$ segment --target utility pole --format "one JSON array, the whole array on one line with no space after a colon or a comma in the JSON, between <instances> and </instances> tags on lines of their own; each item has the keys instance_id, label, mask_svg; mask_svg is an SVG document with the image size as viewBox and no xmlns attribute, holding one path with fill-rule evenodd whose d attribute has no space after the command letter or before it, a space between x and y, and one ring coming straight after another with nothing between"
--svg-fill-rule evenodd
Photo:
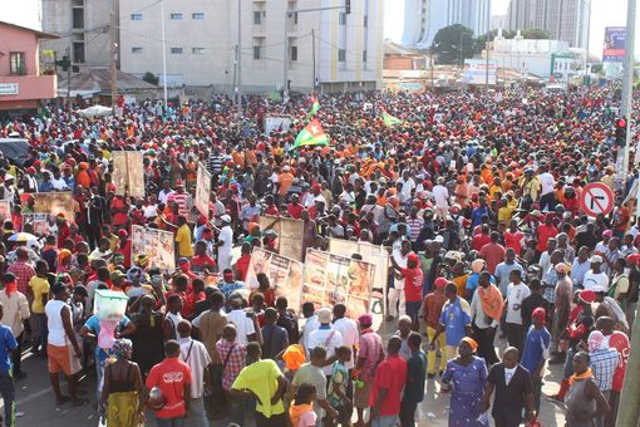
<instances>
[{"instance_id":1,"label":"utility pole","mask_svg":"<svg viewBox=\"0 0 640 427\"><path fill-rule=\"evenodd\" d=\"M67 68L67 104L71 106L71 100L70 96L71 88L71 69L72 65L71 56L71 47L66 47L65 50L67 54L67 57L69 61Z\"/></svg>"},{"instance_id":2,"label":"utility pole","mask_svg":"<svg viewBox=\"0 0 640 427\"><path fill-rule=\"evenodd\" d=\"M111 51L110 68L111 97L112 112L115 116L115 110L117 94L117 87L116 83L117 79L117 70L116 66L117 50L116 39L115 35L116 27L116 0L112 0L111 20L110 37L110 47Z\"/></svg>"},{"instance_id":3,"label":"utility pole","mask_svg":"<svg viewBox=\"0 0 640 427\"><path fill-rule=\"evenodd\" d=\"M591 0L584 0L587 9L586 24L587 31L585 43L585 49L584 72L584 80L583 82L586 86L588 78L588 64L590 33L590 25L591 19L590 21L591 9Z\"/></svg>"},{"instance_id":4,"label":"utility pole","mask_svg":"<svg viewBox=\"0 0 640 427\"><path fill-rule=\"evenodd\" d=\"M161 10L161 25L162 47L163 73L163 91L164 105L166 110L168 104L167 85L167 74L166 51L165 21L164 4L164 0L160 0Z\"/></svg>"},{"instance_id":5,"label":"utility pole","mask_svg":"<svg viewBox=\"0 0 640 427\"><path fill-rule=\"evenodd\" d=\"M237 10L238 18L237 16L238 36L238 40L236 48L237 76L237 86L233 89L235 90L236 106L239 113L241 106L241 83L242 79L241 54L242 29L241 10L242 0L237 0L238 7Z\"/></svg>"},{"instance_id":6,"label":"utility pole","mask_svg":"<svg viewBox=\"0 0 640 427\"><path fill-rule=\"evenodd\" d=\"M283 101L284 103L288 96L288 70L289 54L288 31L288 21L290 12L285 3L285 10L283 26L284 35L283 40Z\"/></svg>"},{"instance_id":7,"label":"utility pole","mask_svg":"<svg viewBox=\"0 0 640 427\"><path fill-rule=\"evenodd\" d=\"M315 43L315 29L311 29L312 43L312 63L313 69L312 78L313 76L312 87L313 88L312 92L315 92L316 86L316 53L315 48L316 50Z\"/></svg>"},{"instance_id":8,"label":"utility pole","mask_svg":"<svg viewBox=\"0 0 640 427\"><path fill-rule=\"evenodd\" d=\"M485 93L488 94L489 86L489 62L490 64L489 58L490 52L489 48L490 30L490 20L491 0L489 0L487 6L487 17L486 15L487 23L487 32L485 50L486 48L486 63L485 86ZM497 68L496 71L497 73Z\"/></svg>"},{"instance_id":9,"label":"utility pole","mask_svg":"<svg viewBox=\"0 0 640 427\"><path fill-rule=\"evenodd\" d=\"M636 0L628 0L626 38L624 68L622 98L621 99L621 115L625 118L626 124L626 139L624 147L619 147L617 152L616 167L616 177L615 181L618 189L622 189L625 182L628 168L631 139L632 99L634 69L635 20L636 22ZM636 397L640 398L640 387L635 390ZM640 399L636 402L640 403Z\"/></svg>"}]
</instances>

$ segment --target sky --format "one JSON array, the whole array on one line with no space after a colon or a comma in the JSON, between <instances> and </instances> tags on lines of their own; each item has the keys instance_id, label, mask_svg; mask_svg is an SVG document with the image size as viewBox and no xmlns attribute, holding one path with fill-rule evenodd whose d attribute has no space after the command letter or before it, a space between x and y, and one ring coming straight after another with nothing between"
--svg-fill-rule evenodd
<instances>
[{"instance_id":1,"label":"sky","mask_svg":"<svg viewBox=\"0 0 640 427\"><path fill-rule=\"evenodd\" d=\"M601 56L604 37L604 29L608 26L626 26L626 18L627 0L591 0L591 27L589 51L594 55ZM404 0L385 0L385 37L397 41L401 41L404 17ZM506 15L507 10L510 0L492 0L492 15ZM640 28L636 30L636 52L640 51Z\"/></svg>"}]
</instances>

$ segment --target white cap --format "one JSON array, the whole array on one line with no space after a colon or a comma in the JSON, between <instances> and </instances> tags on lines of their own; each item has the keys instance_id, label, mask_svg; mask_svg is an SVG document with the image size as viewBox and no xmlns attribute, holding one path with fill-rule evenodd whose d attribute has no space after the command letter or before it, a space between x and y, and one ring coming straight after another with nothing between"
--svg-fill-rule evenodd
<instances>
[{"instance_id":1,"label":"white cap","mask_svg":"<svg viewBox=\"0 0 640 427\"><path fill-rule=\"evenodd\" d=\"M221 220L226 223L231 223L231 217L229 215L225 214L220 217Z\"/></svg>"}]
</instances>

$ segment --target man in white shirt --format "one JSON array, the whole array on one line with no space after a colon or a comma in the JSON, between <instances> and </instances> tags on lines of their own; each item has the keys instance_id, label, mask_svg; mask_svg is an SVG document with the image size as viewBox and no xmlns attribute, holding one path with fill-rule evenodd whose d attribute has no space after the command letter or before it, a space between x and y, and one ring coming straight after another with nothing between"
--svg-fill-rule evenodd
<instances>
[{"instance_id":1,"label":"man in white shirt","mask_svg":"<svg viewBox=\"0 0 640 427\"><path fill-rule=\"evenodd\" d=\"M523 326L523 318L521 309L523 300L531 294L529 287L522 283L521 278L522 271L518 270L512 270L510 274L510 282L507 288L507 297L505 326L505 331L510 346L516 347L521 353L523 349L523 340L525 332Z\"/></svg>"},{"instance_id":2,"label":"man in white shirt","mask_svg":"<svg viewBox=\"0 0 640 427\"><path fill-rule=\"evenodd\" d=\"M330 308L321 308L318 312L318 318L320 325L318 329L312 332L309 337L308 346L309 351L310 351L317 347L325 348L327 359L332 358L335 354L336 349L343 345L343 339L341 333L331 326L332 314ZM331 364L322 368L326 376L330 376L332 369Z\"/></svg>"},{"instance_id":3,"label":"man in white shirt","mask_svg":"<svg viewBox=\"0 0 640 427\"><path fill-rule=\"evenodd\" d=\"M300 341L304 348L308 358L310 356L309 345L309 340L311 333L319 328L320 324L317 314L314 313L315 309L313 302L305 302L302 307L302 313L306 320L302 330L302 335Z\"/></svg>"},{"instance_id":4,"label":"man in white shirt","mask_svg":"<svg viewBox=\"0 0 640 427\"><path fill-rule=\"evenodd\" d=\"M191 338L191 324L186 320L182 320L178 325L178 332L180 337L178 341L180 345L180 354L179 359L191 367L192 381L190 385L191 393L189 404L189 409L187 419L190 424L197 427L208 427L209 423L204 405L203 397L204 381L204 373L205 369L212 361L208 352L204 344Z\"/></svg>"},{"instance_id":5,"label":"man in white shirt","mask_svg":"<svg viewBox=\"0 0 640 427\"><path fill-rule=\"evenodd\" d=\"M552 174L548 172L546 165L541 165L539 169L540 173L537 177L541 185L540 200L540 209L543 211L547 210L552 212L555 208L555 198L554 194L555 180Z\"/></svg>"},{"instance_id":6,"label":"man in white shirt","mask_svg":"<svg viewBox=\"0 0 640 427\"><path fill-rule=\"evenodd\" d=\"M17 348L11 355L13 366L12 377L17 380L24 378L26 375L21 369L22 346L24 327L24 321L30 318L31 315L27 298L24 294L17 290L16 279L14 273L6 273L3 277L4 290L0 291L0 303L3 308L0 323L10 328L18 344Z\"/></svg>"},{"instance_id":7,"label":"man in white shirt","mask_svg":"<svg viewBox=\"0 0 640 427\"><path fill-rule=\"evenodd\" d=\"M398 179L396 185L401 184L402 186L400 190L399 198L400 202L404 203L411 198L411 194L416 187L415 181L411 178L408 169L403 172L402 178Z\"/></svg>"},{"instance_id":8,"label":"man in white shirt","mask_svg":"<svg viewBox=\"0 0 640 427\"><path fill-rule=\"evenodd\" d=\"M225 214L221 216L221 219L223 226L220 233L217 244L218 254L218 267L219 271L224 271L224 269L232 267L231 266L233 236L233 232L231 228L231 220L230 216Z\"/></svg>"},{"instance_id":9,"label":"man in white shirt","mask_svg":"<svg viewBox=\"0 0 640 427\"><path fill-rule=\"evenodd\" d=\"M333 328L338 331L339 331L342 336L342 345L348 347L352 350L351 359L345 363L347 369L351 370L355 366L354 362L356 355L356 348L359 342L359 330L355 321L349 318L345 317L346 313L346 306L341 303L335 305L333 311L334 319Z\"/></svg>"},{"instance_id":10,"label":"man in white shirt","mask_svg":"<svg viewBox=\"0 0 640 427\"><path fill-rule=\"evenodd\" d=\"M600 268L603 261L601 256L595 255L590 258L591 269L584 274L583 287L586 290L591 290L597 293L601 292L604 293L608 292L609 286L609 279L606 273L602 272Z\"/></svg>"},{"instance_id":11,"label":"man in white shirt","mask_svg":"<svg viewBox=\"0 0 640 427\"><path fill-rule=\"evenodd\" d=\"M227 323L232 323L235 325L237 334L236 338L239 343L245 346L247 345L249 341L256 341L256 336L255 317L249 317L242 307L242 301L240 297L234 296L228 301L232 309L227 315Z\"/></svg>"},{"instance_id":12,"label":"man in white shirt","mask_svg":"<svg viewBox=\"0 0 640 427\"><path fill-rule=\"evenodd\" d=\"M437 185L433 187L432 193L436 206L436 215L440 218L445 219L448 213L449 201L449 193L447 189L444 185L445 182L444 177L438 177L437 181Z\"/></svg>"}]
</instances>

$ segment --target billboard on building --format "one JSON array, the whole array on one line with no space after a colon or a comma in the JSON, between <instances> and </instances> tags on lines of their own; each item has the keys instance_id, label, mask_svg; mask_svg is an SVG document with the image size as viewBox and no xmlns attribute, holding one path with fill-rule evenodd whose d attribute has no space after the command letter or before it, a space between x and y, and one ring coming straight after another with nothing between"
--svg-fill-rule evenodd
<instances>
[{"instance_id":1,"label":"billboard on building","mask_svg":"<svg viewBox=\"0 0 640 427\"><path fill-rule=\"evenodd\" d=\"M495 61L488 61L480 59L465 59L463 78L465 84L484 85L487 81L487 67L488 69L488 85L496 85L496 77L497 65Z\"/></svg>"},{"instance_id":2,"label":"billboard on building","mask_svg":"<svg viewBox=\"0 0 640 427\"><path fill-rule=\"evenodd\" d=\"M603 50L603 62L616 62L620 63L624 62L626 39L626 27L605 27L605 34Z\"/></svg>"}]
</instances>

